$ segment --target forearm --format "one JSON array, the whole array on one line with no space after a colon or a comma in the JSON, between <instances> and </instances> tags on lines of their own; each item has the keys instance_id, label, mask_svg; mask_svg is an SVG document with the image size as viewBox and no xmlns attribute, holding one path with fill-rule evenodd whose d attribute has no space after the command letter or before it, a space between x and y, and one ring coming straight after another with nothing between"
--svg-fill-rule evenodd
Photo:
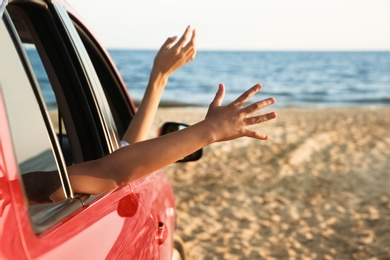
<instances>
[{"instance_id":1,"label":"forearm","mask_svg":"<svg viewBox=\"0 0 390 260\"><path fill-rule=\"evenodd\" d=\"M168 80L168 77L178 69L195 58L196 53L195 42L195 38L196 34L194 30L188 27L180 39L176 41L177 37L170 37L161 47L155 58L148 85L146 89L144 97L137 111L137 112L123 138L123 140L132 143L144 140L146 139L150 129L160 101L162 93ZM187 44L187 40L192 33L191 38Z\"/></svg>"},{"instance_id":2,"label":"forearm","mask_svg":"<svg viewBox=\"0 0 390 260\"><path fill-rule=\"evenodd\" d=\"M104 192L118 187L117 183L111 175L109 174L111 170L111 166L107 156L100 159L86 162L78 164L68 167L68 176L74 193L91 194L96 194Z\"/></svg>"},{"instance_id":3,"label":"forearm","mask_svg":"<svg viewBox=\"0 0 390 260\"><path fill-rule=\"evenodd\" d=\"M146 139L153 122L153 120L157 111L162 94L166 84L168 80L168 76L165 74L157 71L153 69L151 73L149 81L143 99L124 136L122 139L130 144L141 141Z\"/></svg>"},{"instance_id":4,"label":"forearm","mask_svg":"<svg viewBox=\"0 0 390 260\"><path fill-rule=\"evenodd\" d=\"M68 167L68 174L72 187L74 193L93 194L101 193L116 188L121 185L139 178L164 167L213 142L214 138L210 128L203 121L188 128L163 136L131 144L118 150L107 156L100 159L83 163ZM54 191L51 197L54 201L59 201Z\"/></svg>"},{"instance_id":5,"label":"forearm","mask_svg":"<svg viewBox=\"0 0 390 260\"><path fill-rule=\"evenodd\" d=\"M125 183L132 181L164 167L213 142L212 128L208 127L204 120L190 127L167 135L131 144L118 150L107 156L97 160L83 163L69 167L68 172L69 177L74 193L97 194L117 187Z\"/></svg>"},{"instance_id":6,"label":"forearm","mask_svg":"<svg viewBox=\"0 0 390 260\"><path fill-rule=\"evenodd\" d=\"M179 160L203 147L208 145L214 141L212 129L203 121L188 128L166 135L156 138L132 144L126 147L119 149L109 156L109 164L113 166L110 173L119 185L124 182L132 181L143 176L166 166ZM125 161L128 163L123 163Z\"/></svg>"}]
</instances>

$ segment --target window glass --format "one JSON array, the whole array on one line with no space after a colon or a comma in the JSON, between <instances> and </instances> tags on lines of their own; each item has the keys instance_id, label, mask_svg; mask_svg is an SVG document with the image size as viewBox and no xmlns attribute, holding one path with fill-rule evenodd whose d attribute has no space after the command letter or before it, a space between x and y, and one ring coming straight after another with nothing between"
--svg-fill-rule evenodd
<instances>
[{"instance_id":1,"label":"window glass","mask_svg":"<svg viewBox=\"0 0 390 260\"><path fill-rule=\"evenodd\" d=\"M50 118L56 133L58 135L60 142L62 148L65 149L65 137L66 131L60 114L58 108L56 97L41 59L35 45L32 43L23 43L24 50L25 50L35 75L44 100L50 116Z\"/></svg>"},{"instance_id":2,"label":"window glass","mask_svg":"<svg viewBox=\"0 0 390 260\"><path fill-rule=\"evenodd\" d=\"M32 86L33 81L29 78L19 54L16 50L13 42L10 38L6 28L2 21L0 24L0 37L2 44L0 50L0 74L1 90L4 95L9 124L14 145L15 154L28 198L30 203L37 203L50 201L48 197L54 190L59 189L63 192L61 180L49 135L40 107ZM41 175L40 179L34 177Z\"/></svg>"},{"instance_id":3,"label":"window glass","mask_svg":"<svg viewBox=\"0 0 390 260\"><path fill-rule=\"evenodd\" d=\"M35 74L41 90L41 92L45 101L46 105L49 110L54 110L54 111L58 109L56 99L48 77L35 45L31 43L22 43L25 50Z\"/></svg>"}]
</instances>

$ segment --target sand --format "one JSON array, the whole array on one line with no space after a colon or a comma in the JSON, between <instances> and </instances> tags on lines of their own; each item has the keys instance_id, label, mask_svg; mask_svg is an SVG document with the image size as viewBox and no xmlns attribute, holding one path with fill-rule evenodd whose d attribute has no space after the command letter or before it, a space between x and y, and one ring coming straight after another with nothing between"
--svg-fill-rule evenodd
<instances>
[{"instance_id":1,"label":"sand","mask_svg":"<svg viewBox=\"0 0 390 260\"><path fill-rule=\"evenodd\" d=\"M185 242L188 259L390 259L390 108L341 108L337 109L278 109L278 119L261 125L259 129L270 136L269 140L261 141L242 138L231 142L217 143L205 148L203 157L200 161L168 166L165 170L171 181L176 195L177 213L177 232ZM206 108L160 108L155 127L165 121L176 121L192 124L202 119L206 112Z\"/></svg>"}]
</instances>

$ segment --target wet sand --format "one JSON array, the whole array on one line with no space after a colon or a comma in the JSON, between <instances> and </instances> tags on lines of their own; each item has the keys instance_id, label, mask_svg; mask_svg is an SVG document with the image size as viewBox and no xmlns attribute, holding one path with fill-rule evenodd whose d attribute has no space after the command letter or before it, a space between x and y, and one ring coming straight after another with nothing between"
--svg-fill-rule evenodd
<instances>
[{"instance_id":1,"label":"wet sand","mask_svg":"<svg viewBox=\"0 0 390 260\"><path fill-rule=\"evenodd\" d=\"M224 143L217 143L205 148L203 157L200 161L182 164L175 164L165 168L174 188L177 207L177 232L185 241L188 259L390 259L390 108L343 108L339 109L278 109L278 119L260 126L261 131L270 135L269 141L250 140L246 138ZM165 121L176 121L192 124L202 119L206 112L206 108L160 108L155 127Z\"/></svg>"}]
</instances>

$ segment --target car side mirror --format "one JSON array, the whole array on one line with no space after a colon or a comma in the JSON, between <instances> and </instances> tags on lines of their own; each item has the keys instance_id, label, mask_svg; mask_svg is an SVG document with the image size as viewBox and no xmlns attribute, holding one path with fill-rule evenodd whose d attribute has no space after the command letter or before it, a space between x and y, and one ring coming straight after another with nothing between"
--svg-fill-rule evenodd
<instances>
[{"instance_id":1,"label":"car side mirror","mask_svg":"<svg viewBox=\"0 0 390 260\"><path fill-rule=\"evenodd\" d=\"M171 122L165 122L159 130L159 136L164 135L177 131L181 130L189 126L189 125L181 123ZM186 162L199 160L202 156L203 152L203 149L199 149L193 153L188 155L182 159L181 159L176 162Z\"/></svg>"}]
</instances>

